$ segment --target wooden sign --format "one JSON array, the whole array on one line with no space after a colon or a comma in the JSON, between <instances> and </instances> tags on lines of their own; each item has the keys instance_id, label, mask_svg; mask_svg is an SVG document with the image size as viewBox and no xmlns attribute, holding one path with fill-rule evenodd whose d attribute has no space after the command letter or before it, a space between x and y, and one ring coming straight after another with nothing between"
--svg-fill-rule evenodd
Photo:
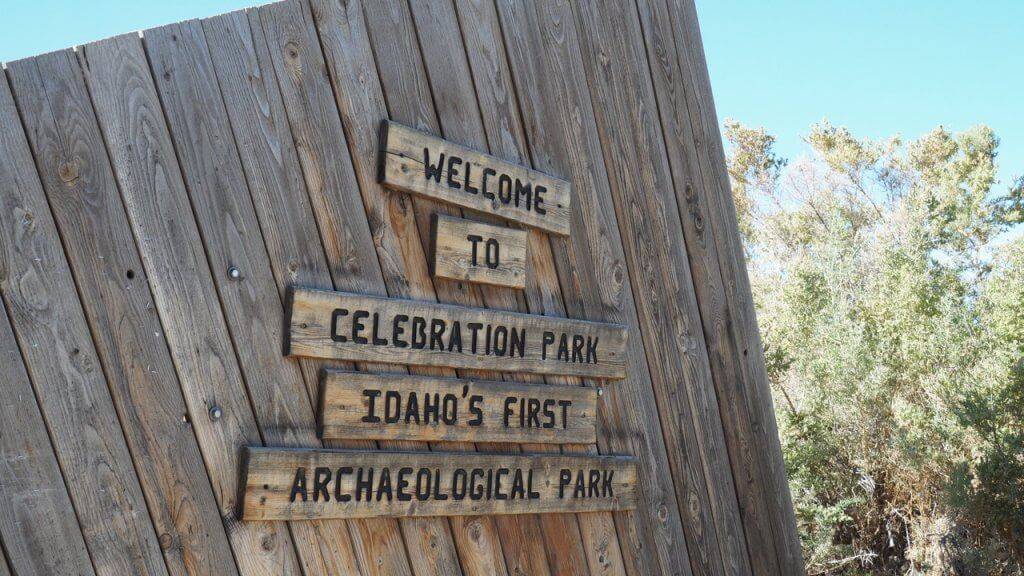
<instances>
[{"instance_id":1,"label":"wooden sign","mask_svg":"<svg viewBox=\"0 0 1024 576\"><path fill-rule=\"evenodd\" d=\"M290 293L289 335L285 354L351 361L364 361L545 374L563 374L599 378L621 378L625 376L627 331L624 326L525 314L309 289L293 289Z\"/></svg>"},{"instance_id":2,"label":"wooden sign","mask_svg":"<svg viewBox=\"0 0 1024 576\"><path fill-rule=\"evenodd\" d=\"M381 180L387 186L504 218L560 235L569 235L571 186L568 182L447 141L393 122L385 122L384 145Z\"/></svg>"},{"instance_id":3,"label":"wooden sign","mask_svg":"<svg viewBox=\"0 0 1024 576\"><path fill-rule=\"evenodd\" d=\"M636 466L631 458L611 456L525 455L466 453L348 451L306 449L248 448L243 500L243 520L292 520L341 518L480 515L623 510L635 507Z\"/></svg>"},{"instance_id":4,"label":"wooden sign","mask_svg":"<svg viewBox=\"0 0 1024 576\"><path fill-rule=\"evenodd\" d=\"M437 214L434 219L434 274L438 277L524 289L526 284L527 251L528 233L524 230L503 227Z\"/></svg>"},{"instance_id":5,"label":"wooden sign","mask_svg":"<svg viewBox=\"0 0 1024 576\"><path fill-rule=\"evenodd\" d=\"M591 444L596 441L597 390L578 386L537 385L388 374L384 375L338 371L326 371L321 386L320 421L321 438L344 439Z\"/></svg>"}]
</instances>

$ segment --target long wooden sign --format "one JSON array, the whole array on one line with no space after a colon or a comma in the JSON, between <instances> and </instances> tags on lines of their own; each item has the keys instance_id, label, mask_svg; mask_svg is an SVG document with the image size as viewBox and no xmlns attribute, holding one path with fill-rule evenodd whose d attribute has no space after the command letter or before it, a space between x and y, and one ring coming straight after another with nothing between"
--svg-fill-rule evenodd
<instances>
[{"instance_id":1,"label":"long wooden sign","mask_svg":"<svg viewBox=\"0 0 1024 576\"><path fill-rule=\"evenodd\" d=\"M590 444L596 441L597 389L574 386L536 385L388 374L384 375L330 370L324 373L321 390L320 417L321 436L326 439L346 439Z\"/></svg>"},{"instance_id":2,"label":"long wooden sign","mask_svg":"<svg viewBox=\"0 0 1024 576\"><path fill-rule=\"evenodd\" d=\"M362 361L546 374L564 374L598 378L621 378L625 376L627 331L624 326L542 316L310 289L298 288L290 292L289 337L285 347L287 354L350 361Z\"/></svg>"},{"instance_id":3,"label":"long wooden sign","mask_svg":"<svg viewBox=\"0 0 1024 576\"><path fill-rule=\"evenodd\" d=\"M386 121L381 180L387 186L504 218L559 235L569 235L571 186L568 182L453 143L393 122Z\"/></svg>"},{"instance_id":4,"label":"long wooden sign","mask_svg":"<svg viewBox=\"0 0 1024 576\"><path fill-rule=\"evenodd\" d=\"M433 221L434 273L438 277L523 289L526 283L528 233L524 230L492 225L438 214Z\"/></svg>"},{"instance_id":5,"label":"long wooden sign","mask_svg":"<svg viewBox=\"0 0 1024 576\"><path fill-rule=\"evenodd\" d=\"M480 515L621 510L635 508L636 465L631 458L611 456L525 455L466 453L352 451L304 449L248 448L243 500L243 520L292 520L340 518Z\"/></svg>"}]
</instances>

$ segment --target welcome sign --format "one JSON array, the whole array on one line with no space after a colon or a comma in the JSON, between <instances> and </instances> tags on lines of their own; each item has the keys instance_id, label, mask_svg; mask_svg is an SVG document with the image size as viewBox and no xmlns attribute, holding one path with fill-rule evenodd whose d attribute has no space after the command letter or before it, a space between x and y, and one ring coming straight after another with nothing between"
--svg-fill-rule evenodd
<instances>
[{"instance_id":1,"label":"welcome sign","mask_svg":"<svg viewBox=\"0 0 1024 576\"><path fill-rule=\"evenodd\" d=\"M563 236L569 234L571 186L569 182L539 172L410 128L394 122L384 122L385 132L381 180L384 184L393 188L429 197L503 218Z\"/></svg>"}]
</instances>

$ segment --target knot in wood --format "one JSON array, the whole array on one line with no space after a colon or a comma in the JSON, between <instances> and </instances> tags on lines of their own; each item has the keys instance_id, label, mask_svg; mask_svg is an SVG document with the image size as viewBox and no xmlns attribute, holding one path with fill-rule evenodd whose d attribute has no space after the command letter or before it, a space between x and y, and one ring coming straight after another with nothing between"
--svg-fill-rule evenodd
<instances>
[{"instance_id":1,"label":"knot in wood","mask_svg":"<svg viewBox=\"0 0 1024 576\"><path fill-rule=\"evenodd\" d=\"M58 171L60 179L66 184L71 184L78 180L80 171L77 160L70 160L70 161L62 163L59 167Z\"/></svg>"}]
</instances>

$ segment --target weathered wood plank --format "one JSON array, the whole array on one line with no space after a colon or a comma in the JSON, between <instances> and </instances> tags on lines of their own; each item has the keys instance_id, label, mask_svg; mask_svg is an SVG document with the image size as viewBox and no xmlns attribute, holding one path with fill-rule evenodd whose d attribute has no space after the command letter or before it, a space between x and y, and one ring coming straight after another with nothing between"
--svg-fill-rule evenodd
<instances>
[{"instance_id":1,"label":"weathered wood plank","mask_svg":"<svg viewBox=\"0 0 1024 576\"><path fill-rule=\"evenodd\" d=\"M452 280L461 280L522 289L526 285L528 236L527 231L439 215L434 220L433 253L433 268L435 276Z\"/></svg>"},{"instance_id":2,"label":"weathered wood plank","mask_svg":"<svg viewBox=\"0 0 1024 576\"><path fill-rule=\"evenodd\" d=\"M234 146L239 154L280 295L284 297L285 287L294 282L331 288L332 282L312 211L305 190L302 174L272 70L266 75L257 60L256 45L249 28L248 18L243 11L203 21L204 34L234 137L226 133L218 139L226 146ZM394 549L401 548L401 536L394 528L376 527L374 538L363 537L361 527L350 525L348 529L356 549L355 569L367 574L375 573L374 567L397 574L408 573L408 562L402 553L395 559ZM304 360L301 364L310 398L315 397L318 365ZM353 252L350 261L358 263L361 258ZM336 249L348 246L340 241L332 245ZM359 553L374 560L361 562Z\"/></svg>"},{"instance_id":3,"label":"weathered wood plank","mask_svg":"<svg viewBox=\"0 0 1024 576\"><path fill-rule=\"evenodd\" d=\"M420 198L413 202L406 194L385 192L376 181L379 150L375 119L388 116L360 4L355 2L342 7L332 2L314 2L314 11L335 87L339 110L344 121L368 217L378 242L378 253L390 295L427 300L437 297L427 271L418 234L424 236L429 227L417 228L418 215L438 212L458 214L449 207ZM527 522L510 523L501 519L454 517L450 521L460 552L460 561L465 571L471 574L499 574L520 569L519 557L543 560L542 539L539 532L526 548L506 540L504 557L496 528L514 524L514 528L529 526ZM410 122L426 112L413 98L397 98L392 94L393 114L404 122L421 125L418 121ZM410 78L412 90L420 90L422 76ZM473 448L445 443L445 450ZM443 283L446 289L467 286L462 283ZM404 42L412 40L412 35L392 35ZM435 373L453 377L455 371L443 370ZM381 54L382 60L391 61L387 55ZM414 372L423 372L424 368L414 368ZM545 573L534 569L536 575Z\"/></svg>"},{"instance_id":4,"label":"weathered wood plank","mask_svg":"<svg viewBox=\"0 0 1024 576\"><path fill-rule=\"evenodd\" d=\"M7 570L7 564L2 557L4 550L13 570L22 575L41 576L52 574L95 575L83 537L27 373L4 307L0 305L0 380L3 384L3 398L0 402L0 451L3 461L0 471L0 484L3 496L0 501L0 574Z\"/></svg>"},{"instance_id":5,"label":"weathered wood plank","mask_svg":"<svg viewBox=\"0 0 1024 576\"><path fill-rule=\"evenodd\" d=\"M78 54L125 205L185 395L191 419L204 456L219 509L236 552L235 557L243 574L301 574L292 539L285 525L270 523L239 523L235 517L243 446L261 443L261 437L228 332L180 170L139 37L133 33L84 46Z\"/></svg>"},{"instance_id":6,"label":"weathered wood plank","mask_svg":"<svg viewBox=\"0 0 1024 576\"><path fill-rule=\"evenodd\" d=\"M442 441L545 443L591 443L595 437L596 390L565 386L551 387L498 382L327 371L322 381L319 425L323 438L352 438Z\"/></svg>"},{"instance_id":7,"label":"weathered wood plank","mask_svg":"<svg viewBox=\"0 0 1024 576\"><path fill-rule=\"evenodd\" d=\"M46 201L8 84L4 78L0 85L0 166L0 289L30 375L97 574L168 574L118 419L76 291L55 224Z\"/></svg>"},{"instance_id":8,"label":"weathered wood plank","mask_svg":"<svg viewBox=\"0 0 1024 576\"><path fill-rule=\"evenodd\" d=\"M0 576L9 576L10 573L5 555L3 551L2 547L0 547Z\"/></svg>"},{"instance_id":9,"label":"weathered wood plank","mask_svg":"<svg viewBox=\"0 0 1024 576\"><path fill-rule=\"evenodd\" d=\"M365 217L359 217L362 204L349 155L346 137L338 113L308 2L292 1L261 9L260 13L266 35L270 58L285 100L308 189L314 200L314 210L324 243L331 243L339 234L351 234L354 241L352 246L361 258L329 259L335 286L349 291L370 284L370 293L384 295L388 290L383 284L379 256L374 248L376 237ZM460 574L459 559L465 552L457 552L450 523L440 518L405 518L398 520L412 569L418 575ZM365 371L408 371L408 367L373 363L357 363L356 367ZM408 442L382 441L379 446L390 449L423 450L425 446ZM361 261L373 261L377 256L378 266L358 266ZM325 196L323 203L316 200L318 193ZM315 74L302 73L307 69L318 70ZM331 441L331 446L344 446L337 441ZM322 183L333 184L326 188Z\"/></svg>"},{"instance_id":10,"label":"weathered wood plank","mask_svg":"<svg viewBox=\"0 0 1024 576\"><path fill-rule=\"evenodd\" d=\"M245 17L238 13L206 22L216 54L215 61L236 132L236 140L250 144L242 148L243 160L281 293L291 284L331 287L333 283L346 289L382 292L379 267L355 187L331 91L322 74L301 74L301 70L325 68L321 57L317 65L318 44L310 21L292 6L280 13ZM436 519L369 519L349 522L363 571L374 575L411 573L407 552L418 560L412 564L416 574L458 574L458 559L446 522ZM302 360L310 394L318 395L318 362ZM332 447L365 447L365 441L326 442ZM319 84L322 90L303 91ZM287 115L283 96L289 98ZM305 193L312 199L312 208Z\"/></svg>"},{"instance_id":11,"label":"weathered wood plank","mask_svg":"<svg viewBox=\"0 0 1024 576\"><path fill-rule=\"evenodd\" d=\"M534 166L549 172L570 175L576 191L572 234L567 240L551 239L566 309L571 315L619 321L638 331L636 310L615 214L585 76L580 62L578 41L571 11L565 4L513 2L499 2L498 7L515 84L520 92L534 97L519 100ZM646 574L690 573L689 555L678 505L692 502L689 494L684 501L677 501L664 444L659 414L641 339L634 338L629 350L629 377L604 396L599 411L599 447L638 456L641 480L637 513L617 515L616 527L625 561L631 573Z\"/></svg>"},{"instance_id":12,"label":"weathered wood plank","mask_svg":"<svg viewBox=\"0 0 1024 576\"><path fill-rule=\"evenodd\" d=\"M244 518L253 520L416 516L514 514L548 512L618 510L633 507L636 470L630 458L609 456L516 455L415 452L381 452L254 448L248 450L248 462L244 484Z\"/></svg>"},{"instance_id":13,"label":"weathered wood plank","mask_svg":"<svg viewBox=\"0 0 1024 576\"><path fill-rule=\"evenodd\" d=\"M627 329L617 325L412 301L298 288L293 291L289 304L289 336L286 348L287 354L311 357L541 373L561 373L620 379L626 374L622 360L627 341Z\"/></svg>"},{"instance_id":14,"label":"weathered wood plank","mask_svg":"<svg viewBox=\"0 0 1024 576\"><path fill-rule=\"evenodd\" d=\"M671 464L674 468L678 500L696 492L700 505L681 509L686 516L691 557L697 571L715 574L750 574L751 568L713 379L681 223L652 87L634 5L574 6L582 56L610 182L641 327ZM604 64L611 59L624 65L611 67Z\"/></svg>"},{"instance_id":15,"label":"weathered wood plank","mask_svg":"<svg viewBox=\"0 0 1024 576\"><path fill-rule=\"evenodd\" d=\"M194 213L219 290L220 299L264 440L269 444L279 446L320 447L315 435L315 416L299 366L283 358L280 351L282 316L281 296L266 258L266 250L248 190L200 23L195 21L152 30L145 33L147 50L172 139L176 144L178 157ZM291 532L306 573L321 571L327 573L353 570L356 562L347 526L337 521L315 526L307 524L292 527ZM239 278L232 278L230 270L236 270Z\"/></svg>"},{"instance_id":16,"label":"weathered wood plank","mask_svg":"<svg viewBox=\"0 0 1024 576\"><path fill-rule=\"evenodd\" d=\"M44 187L63 238L68 259L76 277L78 290L128 443L131 450L171 574L237 574L237 570L191 425L181 417L188 413L132 233L116 190L116 184L74 52L65 50L10 65L9 73Z\"/></svg>"},{"instance_id":17,"label":"weathered wood plank","mask_svg":"<svg viewBox=\"0 0 1024 576\"><path fill-rule=\"evenodd\" d=\"M453 12L437 9L441 4L419 3L414 6L398 1L368 3L364 5L371 30L371 39L379 62L394 62L381 68L383 87L393 118L427 131L479 149L484 148L472 87L469 82L470 75ZM573 537L579 530L544 534L541 519L535 516L513 518L497 517L495 524L501 537L503 553L509 573L549 574L546 547L568 559L577 558L581 548ZM518 308L518 294L507 290L485 287L476 288L464 283L435 279L434 284L439 301L477 307L484 306L512 310ZM425 233L428 215L449 207L417 198L412 200L422 242L430 242ZM519 446L480 444L480 449L516 452ZM497 378L497 374L463 371L465 377ZM431 34L428 42L421 39L421 28ZM403 34L392 34L395 29L408 31ZM532 445L531 449L544 449L539 445Z\"/></svg>"},{"instance_id":18,"label":"weathered wood plank","mask_svg":"<svg viewBox=\"0 0 1024 576\"><path fill-rule=\"evenodd\" d=\"M510 220L557 234L567 235L570 217L571 187L569 183L411 128L395 122L388 122L384 126L385 131L381 180L386 186L421 195Z\"/></svg>"},{"instance_id":19,"label":"weathered wood plank","mask_svg":"<svg viewBox=\"0 0 1024 576\"><path fill-rule=\"evenodd\" d=\"M721 219L710 212L717 203L718 179L712 172L713 168L699 157L692 125L699 120L697 90L683 88L693 81L682 74L685 66L677 55L672 11L664 0L639 0L638 6L675 189L715 384L753 570L757 574L791 574L794 566L779 566L782 539L774 537L773 523L780 523L785 513L775 505L773 494L779 489L767 460L771 453L761 441L760 415L751 411L749 401L757 386L742 367L743 358L738 344L736 306L731 300L719 264L721 259L715 230Z\"/></svg>"},{"instance_id":20,"label":"weathered wood plank","mask_svg":"<svg viewBox=\"0 0 1024 576\"><path fill-rule=\"evenodd\" d=\"M417 25L424 46L443 45L451 34L449 26L431 24L446 22L445 13L458 15L459 25L475 86L475 97L487 143L492 153L516 163L528 163L528 153L495 5L489 1L461 0L455 6L436 2L413 4L418 8L428 5L442 15L428 19L419 19ZM542 515L539 520L547 544L548 560L553 574L625 574L625 569L612 516L606 512L576 516L565 515ZM566 316L548 237L536 229L529 232L530 276L525 294L529 311L562 317ZM578 378L547 376L548 383L579 386L582 382ZM565 452L598 453L595 445L562 446ZM446 116L473 119L473 115L459 114L458 105L465 105L465 99L453 99L452 106L455 110ZM440 82L434 93L446 94L441 87ZM435 55L429 61L435 62L444 60Z\"/></svg>"},{"instance_id":21,"label":"weathered wood plank","mask_svg":"<svg viewBox=\"0 0 1024 576\"><path fill-rule=\"evenodd\" d=\"M670 13L673 26L675 47L683 73L692 89L686 92L702 176L716 178L717 184L706 197L709 216L709 225L718 247L719 262L725 288L725 296L736 319L734 325L744 378L749 384L744 390L757 450L766 461L758 479L766 484L767 500L781 574L801 574L805 571L796 522L780 445L773 403L765 366L763 353L736 215L729 186L720 131L714 105L695 7L692 2L673 0L670 4Z\"/></svg>"}]
</instances>

